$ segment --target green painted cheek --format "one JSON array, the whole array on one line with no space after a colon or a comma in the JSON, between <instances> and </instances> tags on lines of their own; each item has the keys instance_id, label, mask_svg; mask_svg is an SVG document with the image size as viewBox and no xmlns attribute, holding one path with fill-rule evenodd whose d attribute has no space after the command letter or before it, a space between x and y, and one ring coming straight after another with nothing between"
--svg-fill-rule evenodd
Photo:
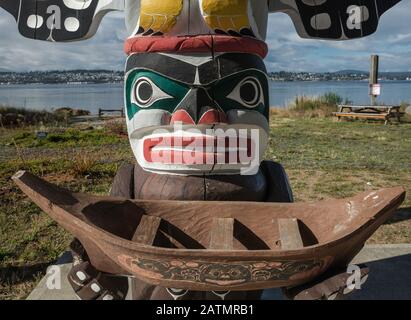
<instances>
[{"instance_id":1,"label":"green painted cheek","mask_svg":"<svg viewBox=\"0 0 411 320\"><path fill-rule=\"evenodd\" d=\"M237 109L244 110L254 110L259 112L262 114L268 119L269 115L269 97L268 82L266 76L260 72L252 70L247 70L247 71L231 76L229 76L215 83L210 87L209 91L211 95L221 108L226 112ZM243 80L250 77L257 79L262 92L261 102L253 107L246 107L239 97L235 98L233 96L233 92Z\"/></svg>"},{"instance_id":2,"label":"green painted cheek","mask_svg":"<svg viewBox=\"0 0 411 320\"><path fill-rule=\"evenodd\" d=\"M125 88L125 98L126 102L128 119L131 120L140 110L157 109L163 110L172 113L188 93L189 89L188 87L178 82L174 81L154 72L139 70L134 70L127 78ZM133 102L134 91L136 82L143 78L149 79L153 86L153 95L155 96L148 105L140 105L137 103Z\"/></svg>"}]
</instances>

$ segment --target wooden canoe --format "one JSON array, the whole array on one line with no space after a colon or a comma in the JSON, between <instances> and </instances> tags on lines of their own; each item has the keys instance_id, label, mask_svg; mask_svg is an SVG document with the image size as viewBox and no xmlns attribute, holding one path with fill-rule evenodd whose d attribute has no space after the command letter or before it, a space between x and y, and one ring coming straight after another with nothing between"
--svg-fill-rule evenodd
<instances>
[{"instance_id":1,"label":"wooden canoe","mask_svg":"<svg viewBox=\"0 0 411 320\"><path fill-rule=\"evenodd\" d=\"M390 217L406 197L403 188L396 188L365 192L355 197L341 200L330 200L313 203L279 204L274 203L175 201L143 201L75 194L51 184L27 172L19 172L13 178L22 191L52 218L81 241L88 253L92 264L102 272L134 276L150 284L172 288L207 291L240 290L252 290L299 285L309 282L330 268L346 266L361 249L368 238Z\"/></svg>"}]
</instances>

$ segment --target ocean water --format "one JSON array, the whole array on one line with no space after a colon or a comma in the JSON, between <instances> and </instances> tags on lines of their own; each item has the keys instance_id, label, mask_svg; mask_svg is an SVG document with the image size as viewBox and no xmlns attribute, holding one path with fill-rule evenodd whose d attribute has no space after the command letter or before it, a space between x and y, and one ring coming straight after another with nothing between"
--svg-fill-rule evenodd
<instances>
[{"instance_id":1,"label":"ocean water","mask_svg":"<svg viewBox=\"0 0 411 320\"><path fill-rule=\"evenodd\" d=\"M69 84L37 85L0 85L0 104L35 109L43 109L50 110L62 107L68 107L85 109L95 113L101 108L117 109L123 106L123 84ZM356 104L370 104L370 99L368 93L368 83L365 81L340 81L318 82L278 82L270 81L270 106L284 107L290 103L297 95L316 96L329 92L334 92ZM387 104L399 104L403 102L411 103L411 81L391 81L382 83L382 94L377 101Z\"/></svg>"}]
</instances>

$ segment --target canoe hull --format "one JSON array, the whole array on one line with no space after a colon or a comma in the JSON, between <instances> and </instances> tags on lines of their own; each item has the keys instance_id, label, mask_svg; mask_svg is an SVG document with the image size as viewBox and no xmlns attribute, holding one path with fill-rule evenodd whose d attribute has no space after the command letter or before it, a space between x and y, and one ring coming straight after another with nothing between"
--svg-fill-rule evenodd
<instances>
[{"instance_id":1,"label":"canoe hull","mask_svg":"<svg viewBox=\"0 0 411 320\"><path fill-rule=\"evenodd\" d=\"M361 224L355 229L336 239L295 250L225 250L166 248L140 244L118 236L114 230L112 234L97 226L82 216L83 212L92 211L98 217L100 212L94 212L102 204L113 210L117 205L121 208L129 206L130 200L102 197L96 197L79 194L72 194L28 173L24 172L16 175L14 179L17 184L39 207L64 228L80 240L89 255L92 265L100 271L120 275L134 276L149 284L165 287L198 291L247 291L271 288L296 286L309 282L331 268L339 268L347 266L352 259L362 248L367 239L386 221L392 216L405 197L405 192L400 188L383 190L373 193L375 199L380 197L384 199L375 204L375 213L361 220ZM155 213L157 203L132 201L144 209L142 213L132 213L143 215L152 207ZM270 213L270 207L252 203L243 203L244 208L260 207ZM171 209L180 206L179 202L166 202ZM226 204L215 203L216 208L230 208ZM200 202L188 203L188 206L203 206ZM283 209L273 204L271 210ZM294 205L287 205L287 210L293 210ZM370 196L364 195L364 200Z\"/></svg>"}]
</instances>

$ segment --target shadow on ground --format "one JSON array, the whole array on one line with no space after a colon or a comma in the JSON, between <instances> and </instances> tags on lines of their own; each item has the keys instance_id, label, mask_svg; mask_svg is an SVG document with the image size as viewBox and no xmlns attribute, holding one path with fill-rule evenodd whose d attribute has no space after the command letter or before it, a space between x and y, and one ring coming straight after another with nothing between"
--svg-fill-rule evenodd
<instances>
[{"instance_id":1,"label":"shadow on ground","mask_svg":"<svg viewBox=\"0 0 411 320\"><path fill-rule=\"evenodd\" d=\"M391 219L385 223L385 225L389 225L397 223L406 221L411 220L411 207L404 207L406 208L401 208L396 211L395 214L392 219Z\"/></svg>"},{"instance_id":2,"label":"shadow on ground","mask_svg":"<svg viewBox=\"0 0 411 320\"><path fill-rule=\"evenodd\" d=\"M51 262L39 263L31 265L14 266L0 267L0 283L5 282L9 284L18 284L25 281L34 279L37 275L41 273L45 273L48 267L56 261L49 261Z\"/></svg>"},{"instance_id":3,"label":"shadow on ground","mask_svg":"<svg viewBox=\"0 0 411 320\"><path fill-rule=\"evenodd\" d=\"M411 300L411 254L408 254L399 256L365 263L370 269L370 273L369 278L363 288L353 293L347 297L347 300ZM284 299L280 289L273 289L264 291L263 300L280 300Z\"/></svg>"}]
</instances>

